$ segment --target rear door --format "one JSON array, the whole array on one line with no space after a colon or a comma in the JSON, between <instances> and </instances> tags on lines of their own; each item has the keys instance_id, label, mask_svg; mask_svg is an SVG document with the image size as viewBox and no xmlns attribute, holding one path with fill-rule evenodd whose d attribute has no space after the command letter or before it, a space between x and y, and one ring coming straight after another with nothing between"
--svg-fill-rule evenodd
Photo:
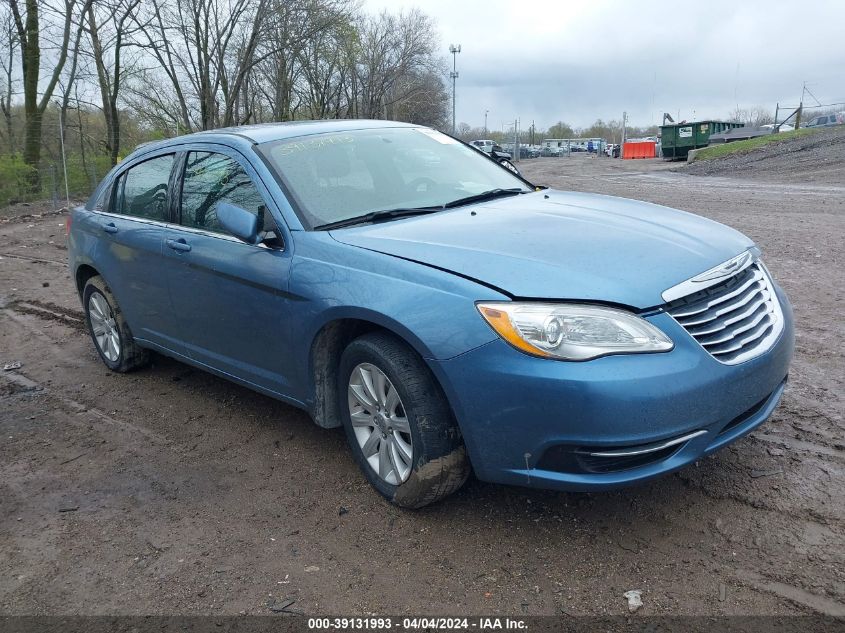
<instances>
[{"instance_id":1,"label":"rear door","mask_svg":"<svg viewBox=\"0 0 845 633\"><path fill-rule=\"evenodd\" d=\"M94 211L87 220L88 229L98 236L96 251L93 260L114 294L136 338L180 352L175 337L177 326L174 321L167 283L166 262L162 255L165 228L170 220L173 168L176 163L176 154L171 152L146 158L129 166L116 177L102 207Z\"/></svg>"},{"instance_id":2,"label":"rear door","mask_svg":"<svg viewBox=\"0 0 845 633\"><path fill-rule=\"evenodd\" d=\"M172 302L180 320L181 338L191 358L214 369L276 393L288 394L288 319L289 309L287 292L291 257L291 245L282 230L281 216L260 179L247 160L232 148L216 145L192 145L181 161L176 189L177 223L168 228L164 248L165 256L170 262L168 278ZM257 214L265 236L260 245L247 244L226 233L217 221L216 208L220 202L227 202Z\"/></svg>"}]
</instances>

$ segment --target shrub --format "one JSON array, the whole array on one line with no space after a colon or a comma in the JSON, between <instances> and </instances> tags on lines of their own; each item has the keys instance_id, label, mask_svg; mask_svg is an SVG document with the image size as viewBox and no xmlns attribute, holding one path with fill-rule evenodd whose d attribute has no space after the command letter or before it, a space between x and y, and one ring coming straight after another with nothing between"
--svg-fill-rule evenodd
<instances>
[{"instance_id":1,"label":"shrub","mask_svg":"<svg viewBox=\"0 0 845 633\"><path fill-rule=\"evenodd\" d=\"M0 205L6 205L33 198L32 185L37 173L34 168L26 164L19 155L0 157Z\"/></svg>"}]
</instances>

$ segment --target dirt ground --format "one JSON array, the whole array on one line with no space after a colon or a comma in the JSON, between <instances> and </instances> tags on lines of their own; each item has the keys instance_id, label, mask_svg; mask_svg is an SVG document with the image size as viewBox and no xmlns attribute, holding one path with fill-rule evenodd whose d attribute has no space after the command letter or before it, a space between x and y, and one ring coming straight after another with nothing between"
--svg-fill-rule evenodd
<instances>
[{"instance_id":1,"label":"dirt ground","mask_svg":"<svg viewBox=\"0 0 845 633\"><path fill-rule=\"evenodd\" d=\"M341 430L319 430L302 412L166 358L157 358L152 367L130 375L111 374L100 362L82 326L80 304L67 274L63 215L0 219L0 365L19 360L20 368L0 372L0 614L265 614L293 599L287 610L311 614L531 614L610 615L627 613L624 591L642 589L644 606L637 614L845 614L845 448L843 412L845 182L789 184L762 179L693 176L668 163L574 156L521 162L522 170L539 184L654 201L705 215L745 231L762 247L767 264L793 299L797 324L797 354L783 402L766 425L738 443L676 474L642 487L603 494L561 494L470 482L455 496L422 511L406 512L386 504L367 484L349 455Z\"/></svg>"}]
</instances>

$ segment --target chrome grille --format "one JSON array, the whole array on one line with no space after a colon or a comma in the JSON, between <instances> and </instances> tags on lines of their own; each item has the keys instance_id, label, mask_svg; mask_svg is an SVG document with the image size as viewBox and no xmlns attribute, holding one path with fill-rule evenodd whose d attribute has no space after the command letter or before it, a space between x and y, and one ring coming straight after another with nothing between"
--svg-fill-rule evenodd
<instances>
[{"instance_id":1,"label":"chrome grille","mask_svg":"<svg viewBox=\"0 0 845 633\"><path fill-rule=\"evenodd\" d=\"M720 283L667 304L667 312L707 351L719 361L728 364L736 364L750 359L764 352L771 347L783 328L783 316L772 282L765 268L759 261L755 261L739 273Z\"/></svg>"}]
</instances>

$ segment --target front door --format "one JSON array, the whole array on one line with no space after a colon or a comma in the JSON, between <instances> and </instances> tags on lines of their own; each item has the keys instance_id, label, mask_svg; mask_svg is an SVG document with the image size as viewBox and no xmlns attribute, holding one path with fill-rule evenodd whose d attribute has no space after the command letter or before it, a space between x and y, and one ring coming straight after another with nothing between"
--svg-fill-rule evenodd
<instances>
[{"instance_id":1,"label":"front door","mask_svg":"<svg viewBox=\"0 0 845 633\"><path fill-rule=\"evenodd\" d=\"M177 178L178 224L169 226L165 236L164 252L171 262L168 275L171 299L180 321L181 337L189 357L203 364L260 387L281 394L289 393L287 365L288 299L287 293L291 259L289 245L284 244L270 209L271 199L253 170L236 152L218 147L216 151L188 151L185 156L181 180ZM225 233L216 218L216 206L222 202L234 204L258 215L264 232L262 242L256 245L245 243Z\"/></svg>"}]
</instances>

